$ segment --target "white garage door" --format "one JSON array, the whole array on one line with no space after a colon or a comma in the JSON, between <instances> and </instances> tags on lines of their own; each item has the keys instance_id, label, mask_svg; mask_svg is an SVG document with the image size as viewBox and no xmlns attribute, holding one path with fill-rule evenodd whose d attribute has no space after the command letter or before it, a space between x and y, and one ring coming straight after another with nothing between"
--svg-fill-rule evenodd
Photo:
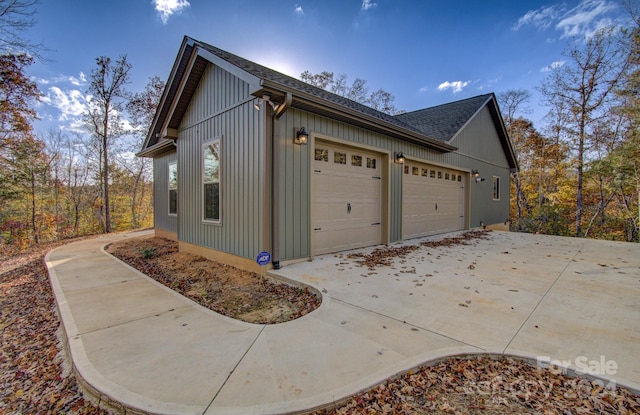
<instances>
[{"instance_id":1,"label":"white garage door","mask_svg":"<svg viewBox=\"0 0 640 415\"><path fill-rule=\"evenodd\" d=\"M404 164L403 185L403 239L407 239L429 235L465 229L465 173L454 170L421 163L408 162Z\"/></svg>"},{"instance_id":2,"label":"white garage door","mask_svg":"<svg viewBox=\"0 0 640 415\"><path fill-rule=\"evenodd\" d=\"M313 221L312 225L314 254L318 255L380 244L382 235L381 216L382 191L381 164L381 155L352 148L343 147L317 142L314 149L313 182Z\"/></svg>"}]
</instances>

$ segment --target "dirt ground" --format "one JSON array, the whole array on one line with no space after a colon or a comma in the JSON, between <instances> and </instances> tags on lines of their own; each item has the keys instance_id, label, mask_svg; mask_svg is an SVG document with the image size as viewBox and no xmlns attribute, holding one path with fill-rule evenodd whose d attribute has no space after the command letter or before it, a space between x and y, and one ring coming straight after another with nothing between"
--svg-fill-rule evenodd
<instances>
[{"instance_id":1,"label":"dirt ground","mask_svg":"<svg viewBox=\"0 0 640 415\"><path fill-rule=\"evenodd\" d=\"M159 282L204 306L223 315L251 323L264 324L272 324L286 322L303 316L319 307L321 299L308 289L302 289L262 278L257 274L214 262L196 255L178 252L178 243L163 238L152 237L129 239L108 246L107 251Z\"/></svg>"}]
</instances>

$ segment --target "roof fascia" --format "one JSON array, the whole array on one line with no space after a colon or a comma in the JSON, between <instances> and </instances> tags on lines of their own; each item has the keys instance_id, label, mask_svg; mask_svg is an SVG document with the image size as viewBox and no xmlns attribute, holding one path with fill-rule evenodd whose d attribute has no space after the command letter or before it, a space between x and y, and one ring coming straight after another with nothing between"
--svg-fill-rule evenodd
<instances>
[{"instance_id":1,"label":"roof fascia","mask_svg":"<svg viewBox=\"0 0 640 415\"><path fill-rule=\"evenodd\" d=\"M314 96L272 81L266 80L262 80L262 88L254 91L253 95L258 95L265 89L272 89L286 93L291 93L300 101L302 101L312 106L328 110L332 113L346 115L350 118L381 129L395 136L398 136L407 141L428 147L434 150L442 152L451 152L457 150L457 147L426 136L417 132L412 131L370 116L343 106Z\"/></svg>"},{"instance_id":2,"label":"roof fascia","mask_svg":"<svg viewBox=\"0 0 640 415\"><path fill-rule=\"evenodd\" d=\"M141 153L144 152L153 136L156 126L159 121L159 117L161 113L160 109L166 105L167 105L168 94L171 88L170 87L175 80L176 74L185 53L187 46L194 45L194 40L185 36L181 45L180 49L169 76L169 80L166 84L155 114L147 135L143 144Z\"/></svg>"},{"instance_id":3,"label":"roof fascia","mask_svg":"<svg viewBox=\"0 0 640 415\"><path fill-rule=\"evenodd\" d=\"M136 154L137 157L154 157L172 150L175 149L174 140L162 139L157 143L150 147L144 149Z\"/></svg>"},{"instance_id":4,"label":"roof fascia","mask_svg":"<svg viewBox=\"0 0 640 415\"><path fill-rule=\"evenodd\" d=\"M258 89L260 86L261 80L257 77L218 56L197 45L196 42L197 50L197 55L244 81L248 83L251 91Z\"/></svg>"}]
</instances>

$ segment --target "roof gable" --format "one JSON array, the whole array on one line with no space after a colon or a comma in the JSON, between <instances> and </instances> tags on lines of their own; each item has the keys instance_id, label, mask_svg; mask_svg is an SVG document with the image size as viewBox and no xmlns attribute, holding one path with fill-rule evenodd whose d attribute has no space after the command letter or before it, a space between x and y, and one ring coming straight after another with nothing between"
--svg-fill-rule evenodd
<instances>
[{"instance_id":1,"label":"roof gable","mask_svg":"<svg viewBox=\"0 0 640 415\"><path fill-rule=\"evenodd\" d=\"M140 155L152 156L158 147L157 144L165 138L175 138L179 123L206 67L210 63L217 65L250 83L253 90L251 94L260 99L265 93L269 93L273 102L278 103L285 102L287 96L293 97L286 105L343 121L400 139L419 144L437 151L446 152L456 150L454 146L431 137L409 123L390 115L298 80L205 43L185 36L152 124Z\"/></svg>"},{"instance_id":2,"label":"roof gable","mask_svg":"<svg viewBox=\"0 0 640 415\"><path fill-rule=\"evenodd\" d=\"M462 100L397 115L396 117L414 126L425 134L447 143L451 144L454 139L484 107L488 107L497 133L500 138L501 146L511 168L518 169L517 162L511 142L509 138L494 94L490 93Z\"/></svg>"}]
</instances>

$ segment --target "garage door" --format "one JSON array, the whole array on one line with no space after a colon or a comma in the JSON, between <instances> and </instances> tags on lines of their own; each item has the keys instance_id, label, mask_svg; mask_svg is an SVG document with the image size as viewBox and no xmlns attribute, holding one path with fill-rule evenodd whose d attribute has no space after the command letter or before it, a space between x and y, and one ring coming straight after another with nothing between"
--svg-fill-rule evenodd
<instances>
[{"instance_id":1,"label":"garage door","mask_svg":"<svg viewBox=\"0 0 640 415\"><path fill-rule=\"evenodd\" d=\"M404 164L403 185L403 238L405 239L465 229L465 173L432 165L408 162Z\"/></svg>"},{"instance_id":2,"label":"garage door","mask_svg":"<svg viewBox=\"0 0 640 415\"><path fill-rule=\"evenodd\" d=\"M343 147L317 142L314 149L313 182L313 252L317 255L380 244L382 236L381 216L382 186L380 155L352 148Z\"/></svg>"}]
</instances>

